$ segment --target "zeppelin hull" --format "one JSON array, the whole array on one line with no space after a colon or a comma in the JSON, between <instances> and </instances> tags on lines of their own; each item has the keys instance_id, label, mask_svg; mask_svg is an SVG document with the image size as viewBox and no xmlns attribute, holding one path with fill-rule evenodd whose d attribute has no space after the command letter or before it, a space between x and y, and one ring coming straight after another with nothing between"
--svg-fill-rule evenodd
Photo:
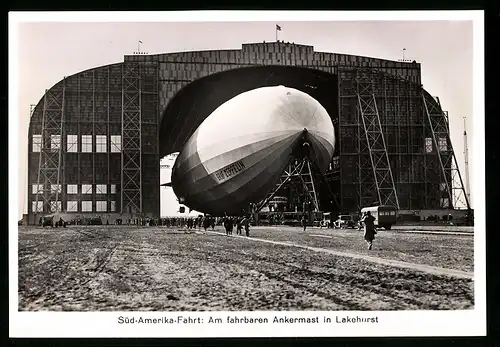
<instances>
[{"instance_id":1,"label":"zeppelin hull","mask_svg":"<svg viewBox=\"0 0 500 347\"><path fill-rule=\"evenodd\" d=\"M308 95L297 90L280 86L260 88L240 95L230 100L213 112L200 126L190 138L177 158L172 175L172 185L177 196L189 207L202 212L214 214L229 213L238 213L245 209L250 202L256 202L264 197L274 186L280 177L295 149L306 141L310 147L311 157L321 170L325 170L331 160L334 148L334 138L333 125L325 109L314 99Z\"/></svg>"}]
</instances>

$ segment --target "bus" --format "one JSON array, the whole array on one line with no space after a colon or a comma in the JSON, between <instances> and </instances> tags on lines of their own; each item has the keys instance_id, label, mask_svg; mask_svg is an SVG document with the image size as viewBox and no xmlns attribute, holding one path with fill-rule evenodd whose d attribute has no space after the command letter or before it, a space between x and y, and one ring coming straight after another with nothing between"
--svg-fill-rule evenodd
<instances>
[{"instance_id":1,"label":"bus","mask_svg":"<svg viewBox=\"0 0 500 347\"><path fill-rule=\"evenodd\" d=\"M391 229L392 225L396 224L397 216L397 209L392 206L382 205L380 206L376 206L361 208L361 212L363 216L368 210L375 219L374 223L376 228L384 228L387 230Z\"/></svg>"}]
</instances>

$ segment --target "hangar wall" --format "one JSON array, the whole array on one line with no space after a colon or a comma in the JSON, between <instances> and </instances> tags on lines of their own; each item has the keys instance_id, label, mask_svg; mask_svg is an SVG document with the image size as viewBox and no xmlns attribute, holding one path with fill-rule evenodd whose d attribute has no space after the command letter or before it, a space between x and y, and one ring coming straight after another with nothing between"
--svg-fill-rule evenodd
<instances>
[{"instance_id":1,"label":"hangar wall","mask_svg":"<svg viewBox=\"0 0 500 347\"><path fill-rule=\"evenodd\" d=\"M89 70L67 77L48 90L33 111L29 128L28 155L28 216L30 222L36 221L34 214L46 214L61 210L69 213L104 216L116 213L157 215L159 207L158 126L159 118L158 101L157 64L120 63Z\"/></svg>"},{"instance_id":2,"label":"hangar wall","mask_svg":"<svg viewBox=\"0 0 500 347\"><path fill-rule=\"evenodd\" d=\"M159 127L166 108L184 87L196 80L213 74L245 67L262 65L299 66L319 70L339 76L338 95L339 100L338 117L340 157L334 159L331 170L327 175L331 181L340 182L339 196L342 210L354 210L377 199L377 184L367 149L370 139L364 141L374 130L362 124L365 118L359 111L360 98L373 99L380 126L401 208L420 209L450 207L451 203L445 201L447 192L442 189L443 177L451 173L451 162L440 157L446 155L451 158L449 136L444 139L431 139L429 135L435 127L430 122L422 100L423 95L434 110L441 114L440 105L421 88L420 64L332 53L315 52L312 46L280 42L244 44L241 50L226 50L172 53L153 55L125 55L123 63L100 67L82 72L66 78L47 91L34 109L29 130L29 151L28 214L43 213L60 209L81 214L102 214L114 212L159 216L159 161L161 153L158 144ZM180 127L190 127L187 115L183 121L172 126L170 152L177 151L187 138L180 138ZM366 85L372 86L367 93Z\"/></svg>"}]
</instances>

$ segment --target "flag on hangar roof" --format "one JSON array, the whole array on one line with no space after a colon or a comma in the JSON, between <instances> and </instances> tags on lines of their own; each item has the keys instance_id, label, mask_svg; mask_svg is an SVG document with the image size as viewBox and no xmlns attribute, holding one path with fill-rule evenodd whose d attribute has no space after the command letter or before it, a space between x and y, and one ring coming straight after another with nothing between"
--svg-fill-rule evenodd
<instances>
[{"instance_id":1,"label":"flag on hangar roof","mask_svg":"<svg viewBox=\"0 0 500 347\"><path fill-rule=\"evenodd\" d=\"M276 24L276 30L281 31L281 27L280 26Z\"/></svg>"}]
</instances>

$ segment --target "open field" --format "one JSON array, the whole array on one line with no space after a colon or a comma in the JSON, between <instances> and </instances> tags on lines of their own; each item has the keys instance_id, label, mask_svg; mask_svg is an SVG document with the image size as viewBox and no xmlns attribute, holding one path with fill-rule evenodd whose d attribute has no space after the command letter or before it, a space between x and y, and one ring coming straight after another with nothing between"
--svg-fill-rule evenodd
<instances>
[{"instance_id":1,"label":"open field","mask_svg":"<svg viewBox=\"0 0 500 347\"><path fill-rule=\"evenodd\" d=\"M251 228L251 238L231 237L215 233L204 233L163 228L113 227L71 227L59 229L21 227L19 231L19 309L23 311L52 310L78 311L145 310L171 311L194 310L363 310L466 309L473 308L473 236L405 234L381 231L377 236L374 250L368 252L359 231L327 230L311 229L305 233L296 228ZM444 268L441 274L383 263L392 260L402 261L464 271L468 276L456 276L447 274ZM315 251L295 245L322 248ZM346 254L340 255L332 254L329 250ZM369 260L368 256L381 261Z\"/></svg>"},{"instance_id":2,"label":"open field","mask_svg":"<svg viewBox=\"0 0 500 347\"><path fill-rule=\"evenodd\" d=\"M368 250L363 239L363 232L356 229L331 229L307 228L305 233L301 228L283 227L254 228L251 232L252 237L261 238L278 241L287 241L315 247L320 247L345 252L354 252L360 254L408 262L435 266L473 272L474 261L473 236L468 234L462 235L416 234L405 232L378 230L373 249Z\"/></svg>"}]
</instances>

